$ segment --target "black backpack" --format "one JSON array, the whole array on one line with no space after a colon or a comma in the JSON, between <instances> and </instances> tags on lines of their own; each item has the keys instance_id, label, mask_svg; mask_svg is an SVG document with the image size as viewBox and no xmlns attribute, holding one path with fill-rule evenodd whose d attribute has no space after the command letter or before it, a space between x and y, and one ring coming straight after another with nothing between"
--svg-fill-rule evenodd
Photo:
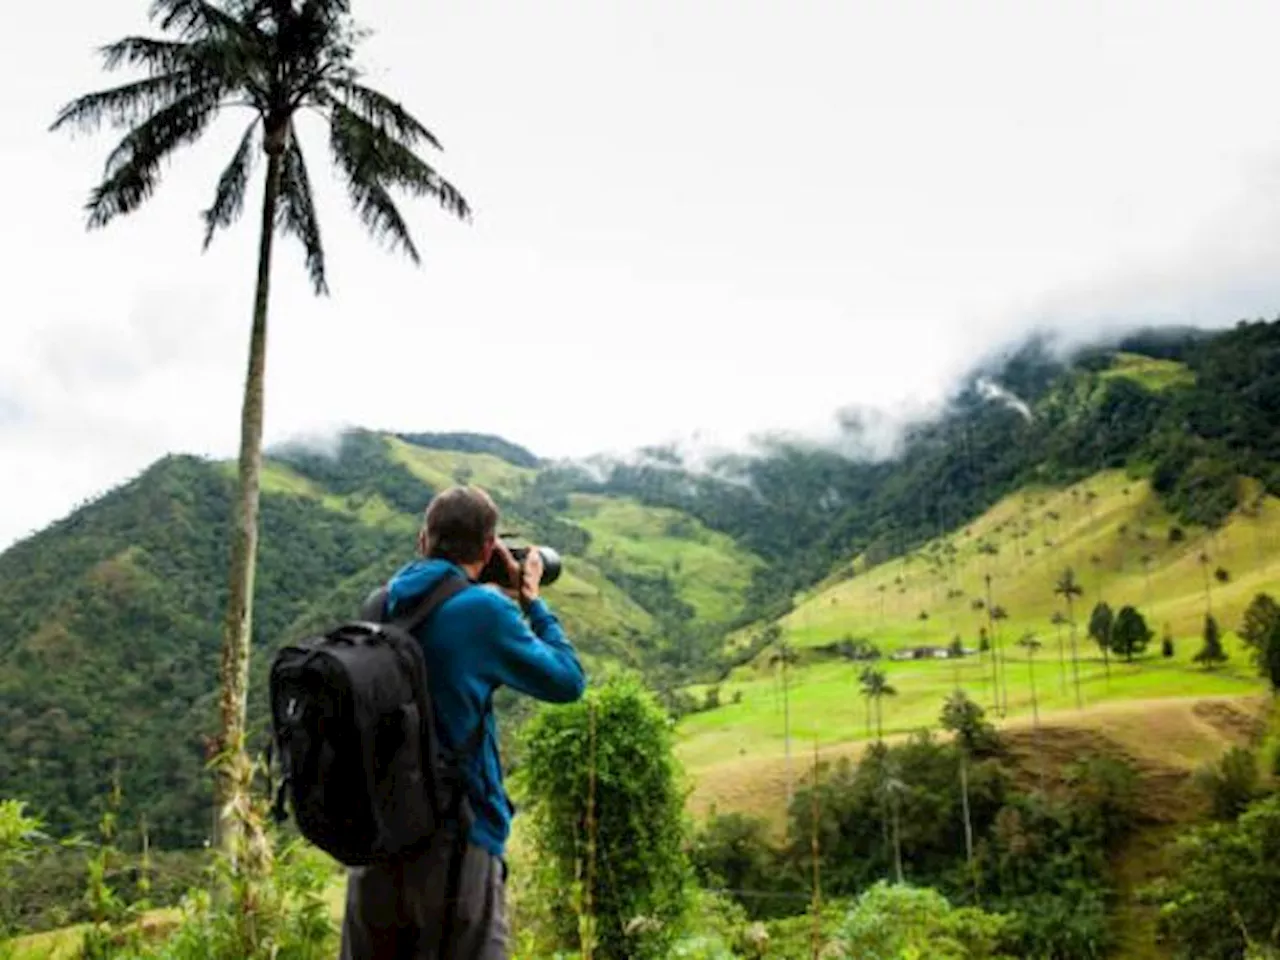
<instances>
[{"instance_id":1,"label":"black backpack","mask_svg":"<svg viewBox=\"0 0 1280 960\"><path fill-rule=\"evenodd\" d=\"M425 848L440 829L456 826L464 838L473 819L458 761L476 749L486 730L483 716L477 731L457 754L444 749L437 732L422 649L414 634L442 603L471 584L459 576L449 576L429 592L407 616L387 624L372 617L345 623L326 633L280 649L273 660L269 684L274 749L284 776L273 807L278 822L286 818L286 793L302 836L347 866L360 866L401 857Z\"/></svg>"}]
</instances>

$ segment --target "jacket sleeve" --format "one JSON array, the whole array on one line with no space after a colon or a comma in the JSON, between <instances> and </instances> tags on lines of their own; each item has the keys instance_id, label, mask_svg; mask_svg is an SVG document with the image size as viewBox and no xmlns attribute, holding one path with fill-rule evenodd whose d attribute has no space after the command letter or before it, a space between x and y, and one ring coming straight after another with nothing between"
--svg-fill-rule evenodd
<instances>
[{"instance_id":1,"label":"jacket sleeve","mask_svg":"<svg viewBox=\"0 0 1280 960\"><path fill-rule=\"evenodd\" d=\"M516 603L505 596L499 596L493 605L494 619L492 623L490 669L493 680L540 700L565 704L579 699L584 694L586 683L585 673L575 650L566 637L559 621L542 599L538 598L529 605L529 622L523 618Z\"/></svg>"}]
</instances>

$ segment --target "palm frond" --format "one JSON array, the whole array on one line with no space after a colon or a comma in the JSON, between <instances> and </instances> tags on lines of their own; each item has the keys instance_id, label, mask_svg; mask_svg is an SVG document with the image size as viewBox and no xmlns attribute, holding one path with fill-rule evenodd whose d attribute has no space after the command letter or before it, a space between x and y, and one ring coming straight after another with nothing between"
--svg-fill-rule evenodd
<instances>
[{"instance_id":1,"label":"palm frond","mask_svg":"<svg viewBox=\"0 0 1280 960\"><path fill-rule=\"evenodd\" d=\"M437 138L399 104L377 91L351 81L335 81L329 84L330 91L339 97L346 107L371 124L385 129L397 140L408 148L414 147L420 140L424 140L439 150L444 150Z\"/></svg>"},{"instance_id":2,"label":"palm frond","mask_svg":"<svg viewBox=\"0 0 1280 960\"><path fill-rule=\"evenodd\" d=\"M291 126L287 146L282 158L279 224L283 231L294 235L302 242L306 256L306 265L316 294L328 293L325 271L325 261L318 220L314 206L311 186L305 162L295 130Z\"/></svg>"},{"instance_id":3,"label":"palm frond","mask_svg":"<svg viewBox=\"0 0 1280 960\"><path fill-rule=\"evenodd\" d=\"M105 175L109 177L124 166L152 156L161 159L178 146L191 142L199 136L218 109L220 99L218 90L200 89L185 96L152 114L148 119L125 135L108 157L105 164Z\"/></svg>"},{"instance_id":4,"label":"palm frond","mask_svg":"<svg viewBox=\"0 0 1280 960\"><path fill-rule=\"evenodd\" d=\"M331 106L330 126L332 143L335 149L345 155L353 166L361 170L366 180L388 187L401 187L416 196L434 196L443 208L463 220L470 220L470 207L459 191L428 164L382 129L370 123L341 104L334 102Z\"/></svg>"},{"instance_id":5,"label":"palm frond","mask_svg":"<svg viewBox=\"0 0 1280 960\"><path fill-rule=\"evenodd\" d=\"M181 36L236 35L247 38L250 28L238 19L207 0L154 0L150 12L151 18L157 20L162 31L174 30Z\"/></svg>"},{"instance_id":6,"label":"palm frond","mask_svg":"<svg viewBox=\"0 0 1280 960\"><path fill-rule=\"evenodd\" d=\"M330 146L336 164L345 176L347 187L355 209L362 221L376 239L388 238L393 249L399 244L415 264L420 263L420 257L398 208L383 184L379 182L376 158L371 155L352 124L343 122L335 114L330 125Z\"/></svg>"},{"instance_id":7,"label":"palm frond","mask_svg":"<svg viewBox=\"0 0 1280 960\"><path fill-rule=\"evenodd\" d=\"M82 96L63 107L51 127L51 132L72 125L88 131L96 130L104 120L115 126L126 126L169 106L198 89L207 79L191 71L182 71L144 79Z\"/></svg>"},{"instance_id":8,"label":"palm frond","mask_svg":"<svg viewBox=\"0 0 1280 960\"><path fill-rule=\"evenodd\" d=\"M158 180L159 168L164 159L177 148L198 138L218 110L218 97L200 90L159 111L125 137L108 159L104 181L93 193L87 206L90 229L105 226L113 217L136 210L153 192Z\"/></svg>"},{"instance_id":9,"label":"palm frond","mask_svg":"<svg viewBox=\"0 0 1280 960\"><path fill-rule=\"evenodd\" d=\"M246 130L237 150L219 180L212 206L201 214L206 224L204 248L208 248L217 229L229 226L239 217L243 210L245 194L254 156L254 140L259 122L256 118Z\"/></svg>"},{"instance_id":10,"label":"palm frond","mask_svg":"<svg viewBox=\"0 0 1280 960\"><path fill-rule=\"evenodd\" d=\"M183 41L173 41L137 36L130 36L101 48L99 52L103 58L104 70L113 71L124 65L146 67L152 75L171 73L190 65L191 43Z\"/></svg>"}]
</instances>

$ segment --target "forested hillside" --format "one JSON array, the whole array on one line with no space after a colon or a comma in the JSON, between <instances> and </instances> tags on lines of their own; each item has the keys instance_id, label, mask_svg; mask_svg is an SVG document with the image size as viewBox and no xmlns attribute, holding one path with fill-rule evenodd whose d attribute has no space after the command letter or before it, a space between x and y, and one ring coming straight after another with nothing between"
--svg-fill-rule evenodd
<instances>
[{"instance_id":1,"label":"forested hillside","mask_svg":"<svg viewBox=\"0 0 1280 960\"><path fill-rule=\"evenodd\" d=\"M980 365L960 387L940 416L912 425L892 459L854 461L833 451L778 440L756 454L721 457L699 473L686 470L675 452L655 449L641 461L611 464L601 479L579 470L574 478L582 486L683 510L746 544L771 563L759 576L754 597L783 607L793 591L822 577L841 561L862 553L873 563L895 556L967 522L1025 484L1067 484L1107 469L1123 468L1150 479L1162 503L1185 523L1218 526L1241 501L1240 475L1256 478L1268 493L1280 491L1280 322L1255 322L1217 333L1179 328L1141 332L1115 343L1061 354L1039 337ZM856 422L847 425L847 446L856 447L860 430Z\"/></svg>"},{"instance_id":2,"label":"forested hillside","mask_svg":"<svg viewBox=\"0 0 1280 960\"><path fill-rule=\"evenodd\" d=\"M779 444L694 472L666 450L600 471L571 463L549 463L502 439L464 435L348 433L333 450L295 448L272 451L264 474L263 535L257 584L251 717L261 732L264 670L276 645L351 612L366 592L409 558L421 509L435 489L470 480L492 488L508 513L506 528L564 551L567 572L550 594L596 674L616 664L637 667L664 692L689 680L720 680L759 651L727 640L792 610L797 594L858 561L864 570L946 538L1023 488L1054 491L1107 470L1144 484L1165 523L1209 531L1262 504L1259 494L1280 491L1280 324L1247 324L1224 332L1159 331L1062 357L1038 340L976 369L940 416L913 426L892 459L861 460L798 444ZM152 824L154 840L164 846L201 844L208 833L208 792L202 767L205 738L211 733L220 617L224 599L233 476L231 465L175 455L0 556L0 779L6 794L30 800L56 832L92 825L112 770L119 766L126 801ZM1050 543L1037 543L1038 563L1064 565Z\"/></svg>"}]
</instances>

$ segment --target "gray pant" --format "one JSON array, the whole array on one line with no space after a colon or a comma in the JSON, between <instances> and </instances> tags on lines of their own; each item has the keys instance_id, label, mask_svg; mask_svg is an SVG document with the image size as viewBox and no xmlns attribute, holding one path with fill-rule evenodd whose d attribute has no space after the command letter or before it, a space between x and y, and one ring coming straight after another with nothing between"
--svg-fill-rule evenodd
<instances>
[{"instance_id":1,"label":"gray pant","mask_svg":"<svg viewBox=\"0 0 1280 960\"><path fill-rule=\"evenodd\" d=\"M507 960L508 934L505 906L505 864L482 848L468 843L459 864L457 844L442 844L399 862L349 869L340 960ZM456 878L455 897L446 896L453 865ZM447 924L448 943L442 946Z\"/></svg>"}]
</instances>

